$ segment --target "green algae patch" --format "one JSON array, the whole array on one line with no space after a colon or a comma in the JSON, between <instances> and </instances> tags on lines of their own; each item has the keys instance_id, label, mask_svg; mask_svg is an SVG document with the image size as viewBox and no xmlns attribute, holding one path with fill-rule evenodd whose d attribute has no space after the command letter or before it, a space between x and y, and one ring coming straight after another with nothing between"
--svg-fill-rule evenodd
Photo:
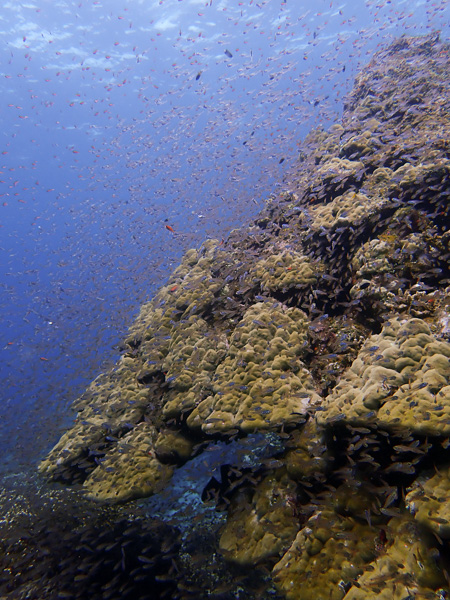
<instances>
[{"instance_id":1,"label":"green algae patch","mask_svg":"<svg viewBox=\"0 0 450 600\"><path fill-rule=\"evenodd\" d=\"M296 308L289 308L279 303L267 303L259 302L248 309L230 337L227 355L215 370L212 387L214 393L206 398L192 411L187 420L188 427L201 429L207 433L225 432L236 427L245 432L278 427L291 422L295 422L320 400L311 375L300 358L306 345L308 319L302 311Z\"/></svg>"},{"instance_id":2,"label":"green algae patch","mask_svg":"<svg viewBox=\"0 0 450 600\"><path fill-rule=\"evenodd\" d=\"M385 324L380 334L371 336L363 345L356 359L324 402L321 411L317 413L318 422L324 424L338 418L344 418L350 423L363 423L370 419L384 427L401 426L417 433L448 436L450 432L450 343L437 339L423 319L403 319L397 316Z\"/></svg>"}]
</instances>

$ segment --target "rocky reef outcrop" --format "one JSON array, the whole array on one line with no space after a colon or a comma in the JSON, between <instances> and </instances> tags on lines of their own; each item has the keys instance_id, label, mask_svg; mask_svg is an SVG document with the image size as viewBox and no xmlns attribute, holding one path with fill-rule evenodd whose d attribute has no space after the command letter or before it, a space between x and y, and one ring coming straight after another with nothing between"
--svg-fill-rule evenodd
<instances>
[{"instance_id":1,"label":"rocky reef outcrop","mask_svg":"<svg viewBox=\"0 0 450 600\"><path fill-rule=\"evenodd\" d=\"M212 444L223 443L229 449L198 494L225 517L219 528L205 525L217 545L217 551L230 568L263 568L270 597L304 600L443 598L450 587L450 324L449 141L448 46L435 34L425 37L402 37L376 54L358 76L345 105L342 121L327 131L313 131L302 146L297 166L284 183L288 190L270 198L264 210L249 227L233 231L225 241L207 240L199 250L189 250L163 287L141 310L123 345L123 353L114 368L96 378L76 404L77 419L39 466L41 473L56 481L79 485L87 497L112 503L152 496L157 499L189 462L207 456ZM235 580L214 573L211 557L196 560L194 546L184 550L184 568L198 571L203 591L187 580L178 590L180 597L200 597L202 592L223 593L219 579L232 591ZM232 449L253 435L271 451L260 453L247 444L243 459L238 462Z\"/></svg>"}]
</instances>

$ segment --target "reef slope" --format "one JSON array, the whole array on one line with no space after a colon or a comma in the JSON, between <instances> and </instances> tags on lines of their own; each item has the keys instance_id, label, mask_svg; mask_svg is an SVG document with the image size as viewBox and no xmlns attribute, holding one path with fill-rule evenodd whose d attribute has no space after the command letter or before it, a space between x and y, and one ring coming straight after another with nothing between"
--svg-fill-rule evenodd
<instances>
[{"instance_id":1,"label":"reef slope","mask_svg":"<svg viewBox=\"0 0 450 600\"><path fill-rule=\"evenodd\" d=\"M301 150L297 164L284 184L290 190L270 197L264 210L249 227L233 231L226 241L207 240L199 250L191 249L153 299L143 306L124 343L123 353L114 368L98 377L76 404L77 420L40 464L40 472L55 480L80 485L88 497L102 501L122 502L160 493L184 464L208 450L210 444L225 440L230 448L255 433L272 442L271 451L252 458L251 446L240 464L223 458L220 478L214 475L200 493L226 515L226 522L218 534L217 545L225 560L238 565L264 565L282 598L308 600L435 598L449 589L450 496L450 328L449 139L448 46L435 34L423 38L402 37L376 54L358 76L344 107L343 121L327 130L312 131Z\"/></svg>"}]
</instances>

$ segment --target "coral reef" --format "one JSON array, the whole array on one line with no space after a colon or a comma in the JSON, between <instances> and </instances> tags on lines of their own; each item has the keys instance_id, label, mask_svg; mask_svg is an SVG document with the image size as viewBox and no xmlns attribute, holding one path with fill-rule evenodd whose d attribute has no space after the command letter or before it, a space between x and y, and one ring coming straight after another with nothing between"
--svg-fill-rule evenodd
<instances>
[{"instance_id":1,"label":"coral reef","mask_svg":"<svg viewBox=\"0 0 450 600\"><path fill-rule=\"evenodd\" d=\"M288 600L298 599L301 588L301 598L307 600L340 600L344 595L346 584L361 575L366 564L374 560L377 552L376 548L377 530L367 523L361 523L355 518L370 505L370 497L346 486L342 486L337 491L332 501L323 506L312 516L307 521L297 534L291 546L272 570L274 578Z\"/></svg>"},{"instance_id":2,"label":"coral reef","mask_svg":"<svg viewBox=\"0 0 450 600\"><path fill-rule=\"evenodd\" d=\"M307 257L292 251L283 251L281 253L269 256L257 262L250 274L253 280L258 283L262 290L270 292L284 291L297 286L298 290L316 283L317 279L317 272L319 265L314 263Z\"/></svg>"},{"instance_id":3,"label":"coral reef","mask_svg":"<svg viewBox=\"0 0 450 600\"><path fill-rule=\"evenodd\" d=\"M228 559L243 565L249 565L256 564L271 557L275 557L288 546L291 540L295 536L298 526L297 519L292 506L288 500L295 493L295 483L281 474L269 474L252 490L241 488L233 498L228 510L227 522L221 533L219 541L219 549Z\"/></svg>"},{"instance_id":4,"label":"coral reef","mask_svg":"<svg viewBox=\"0 0 450 600\"><path fill-rule=\"evenodd\" d=\"M327 130L314 130L305 141L296 167L287 175L283 191L270 197L265 208L249 227L233 231L223 243L210 239L198 250L191 250L151 301L143 306L123 345L123 354L113 369L96 379L76 405L77 419L40 465L40 471L52 480L79 485L87 497L116 503L145 496L156 513L177 494L176 478L189 464L203 465L200 489L187 495L194 517L184 520L184 583L177 587L182 598L201 597L194 575L200 571L202 584L218 596L237 587L242 567L255 573L261 567L268 597L316 600L374 598L445 598L450 586L449 480L450 448L450 290L448 117L450 107L444 84L448 71L448 45L433 34L423 37L402 37L378 53L359 75L344 107L343 121ZM207 520L199 499L216 507L221 518ZM255 446L239 456L234 450L247 439ZM211 551L206 558L192 540L197 536ZM169 523L176 519L176 510L165 511ZM218 443L226 445L228 452L217 453ZM218 456L214 469L206 457Z\"/></svg>"},{"instance_id":5,"label":"coral reef","mask_svg":"<svg viewBox=\"0 0 450 600\"><path fill-rule=\"evenodd\" d=\"M162 464L155 455L153 440L156 432L155 428L145 423L141 423L130 432L122 437L102 461L99 468L95 469L87 478L84 483L84 487L88 494L99 500L106 500L113 499L117 501L124 501L133 498L148 495L164 485L171 477L172 471L170 466Z\"/></svg>"},{"instance_id":6,"label":"coral reef","mask_svg":"<svg viewBox=\"0 0 450 600\"><path fill-rule=\"evenodd\" d=\"M213 385L214 396L209 396L194 409L187 419L188 426L192 428L200 427L208 433L238 428L243 431L259 430L298 421L298 415L303 416L311 405L319 400L312 378L299 358L306 344L307 318L301 311L295 308L287 308L277 303L257 303L248 309L231 336L226 357L216 370Z\"/></svg>"},{"instance_id":7,"label":"coral reef","mask_svg":"<svg viewBox=\"0 0 450 600\"><path fill-rule=\"evenodd\" d=\"M351 424L362 424L368 419L386 427L400 425L418 434L450 435L450 344L434 337L425 321L416 318L404 319L398 317L386 322L380 334L372 336L366 340L358 356L325 401L316 415L320 424L337 417L344 418Z\"/></svg>"},{"instance_id":8,"label":"coral reef","mask_svg":"<svg viewBox=\"0 0 450 600\"><path fill-rule=\"evenodd\" d=\"M423 534L409 517L393 521L389 533L391 539L386 541L382 550L377 558L371 564L370 570L366 570L358 579L358 586L354 586L345 596L345 600L382 599L401 599L411 596L416 598L427 597L422 594L424 589L439 589L442 581L439 571L439 567L436 561L437 551L430 551L429 540L423 538Z\"/></svg>"}]
</instances>

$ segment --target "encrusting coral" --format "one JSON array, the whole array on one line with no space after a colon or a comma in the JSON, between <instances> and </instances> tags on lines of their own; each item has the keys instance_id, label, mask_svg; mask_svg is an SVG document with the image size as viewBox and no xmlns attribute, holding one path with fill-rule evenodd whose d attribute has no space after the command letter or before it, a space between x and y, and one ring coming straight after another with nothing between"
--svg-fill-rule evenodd
<instances>
[{"instance_id":1,"label":"encrusting coral","mask_svg":"<svg viewBox=\"0 0 450 600\"><path fill-rule=\"evenodd\" d=\"M389 530L389 537L380 549L379 556L370 564L371 568L366 570L358 579L358 585L353 587L345 596L345 600L402 600L411 595L416 598L431 598L431 595L423 595L423 589L441 589L442 577L437 558L439 554L436 548L430 547L430 541L409 516L392 521Z\"/></svg>"},{"instance_id":2,"label":"encrusting coral","mask_svg":"<svg viewBox=\"0 0 450 600\"><path fill-rule=\"evenodd\" d=\"M294 251L290 251L286 250L278 254L271 255L258 261L250 273L254 280L260 283L261 289L271 292L282 291L290 288L294 286L305 286L314 284L317 281L319 265L312 262L309 258Z\"/></svg>"},{"instance_id":3,"label":"encrusting coral","mask_svg":"<svg viewBox=\"0 0 450 600\"><path fill-rule=\"evenodd\" d=\"M360 522L356 518L371 506L371 497L366 492L343 485L333 495L330 501L318 506L315 514L309 518L297 534L290 547L273 569L274 580L283 592L288 600L298 599L300 589L302 600L340 600L345 594L345 583L354 579L362 573L365 565L373 560L377 553L377 530L374 523Z\"/></svg>"},{"instance_id":4,"label":"encrusting coral","mask_svg":"<svg viewBox=\"0 0 450 600\"><path fill-rule=\"evenodd\" d=\"M100 467L94 470L85 481L83 486L87 493L98 500L108 500L123 501L153 493L158 489L162 489L172 474L172 467L163 464L156 458L154 448L154 440L156 436L155 428L145 423L141 423L119 440L112 451L103 460Z\"/></svg>"},{"instance_id":5,"label":"encrusting coral","mask_svg":"<svg viewBox=\"0 0 450 600\"><path fill-rule=\"evenodd\" d=\"M229 507L227 522L221 533L219 541L219 549L230 560L242 565L248 565L257 564L270 558L274 559L281 551L286 550L291 541L295 537L298 526L296 517L292 505L286 500L295 494L295 483L282 475L270 475L266 477L251 491L245 488L235 495Z\"/></svg>"},{"instance_id":6,"label":"encrusting coral","mask_svg":"<svg viewBox=\"0 0 450 600\"><path fill-rule=\"evenodd\" d=\"M161 461L154 445L162 418L161 409L167 403L167 414L170 414L170 402L178 398L177 415L190 406L189 387L193 386L195 394L208 379L209 372L225 348L225 343L218 340L219 334L212 333L208 339L209 327L198 314L206 313L222 286L209 284L216 242L208 241L200 253L194 250L188 251L182 263L171 277L180 284L171 283L163 287L152 301L143 306L125 341L128 352L122 356L114 369L96 379L76 404L79 413L75 425L65 434L40 466L42 472L67 481L83 481L86 492L97 499L118 501L151 494L161 487L161 482L170 478L171 469L167 465L167 452ZM203 360L203 378L191 379L197 364ZM173 461L186 460L190 454L185 450L175 455ZM147 420L154 425L142 436ZM161 389L162 383L171 388L164 393Z\"/></svg>"}]
</instances>

